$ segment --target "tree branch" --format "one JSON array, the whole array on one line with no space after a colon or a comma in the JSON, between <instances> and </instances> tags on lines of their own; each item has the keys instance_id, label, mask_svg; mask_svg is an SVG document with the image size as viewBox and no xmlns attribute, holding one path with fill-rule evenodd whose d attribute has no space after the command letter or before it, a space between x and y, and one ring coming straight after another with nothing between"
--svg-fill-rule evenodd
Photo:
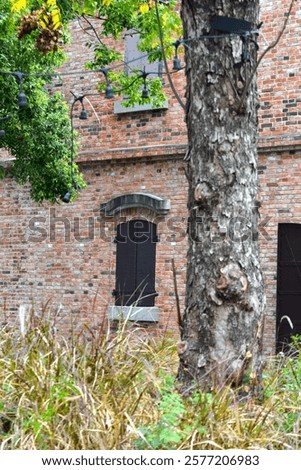
<instances>
[{"instance_id":1,"label":"tree branch","mask_svg":"<svg viewBox=\"0 0 301 470\"><path fill-rule=\"evenodd\" d=\"M82 15L78 17L78 21L81 28L85 33L92 37L94 37L94 36L86 31L82 26L80 22L80 18L84 19L89 25L93 31L94 34L97 40L102 44L103 44L103 42L100 37L98 33L92 23L85 15Z\"/></svg>"},{"instance_id":2,"label":"tree branch","mask_svg":"<svg viewBox=\"0 0 301 470\"><path fill-rule=\"evenodd\" d=\"M296 0L291 0L291 3L285 20L283 26L278 35L275 41L272 42L263 52L259 58L245 86L236 112L240 113L243 103L245 99L250 86L256 72L261 62L268 52L276 47L281 39L285 31L292 12L293 7Z\"/></svg>"},{"instance_id":3,"label":"tree branch","mask_svg":"<svg viewBox=\"0 0 301 470\"><path fill-rule=\"evenodd\" d=\"M158 0L155 0L156 15L157 19L159 36L162 53L164 64L164 65L170 86L177 100L181 106L185 111L186 107L183 101L177 91L173 82L169 69L165 52L165 50L163 38L163 33L160 18L158 6Z\"/></svg>"}]
</instances>

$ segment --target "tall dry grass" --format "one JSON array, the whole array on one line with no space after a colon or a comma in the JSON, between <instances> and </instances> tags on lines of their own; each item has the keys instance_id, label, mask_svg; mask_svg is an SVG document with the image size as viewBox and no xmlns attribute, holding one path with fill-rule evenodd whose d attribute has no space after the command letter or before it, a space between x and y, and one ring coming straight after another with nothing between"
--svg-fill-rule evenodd
<instances>
[{"instance_id":1,"label":"tall dry grass","mask_svg":"<svg viewBox=\"0 0 301 470\"><path fill-rule=\"evenodd\" d=\"M0 332L0 449L223 449L231 448L248 449L299 449L301 441L300 431L301 409L300 381L301 377L301 356L300 349L295 359L280 358L271 360L264 374L262 397L254 399L247 391L248 384L244 384L244 390L233 390L229 387L208 393L195 390L187 398L180 395L175 378L178 362L174 338L166 336L154 339L141 334L141 330L122 324L117 332L101 331L96 335L87 329L78 334L73 332L68 340L57 332L51 320L33 314L22 333L8 326L3 326Z\"/></svg>"}]
</instances>

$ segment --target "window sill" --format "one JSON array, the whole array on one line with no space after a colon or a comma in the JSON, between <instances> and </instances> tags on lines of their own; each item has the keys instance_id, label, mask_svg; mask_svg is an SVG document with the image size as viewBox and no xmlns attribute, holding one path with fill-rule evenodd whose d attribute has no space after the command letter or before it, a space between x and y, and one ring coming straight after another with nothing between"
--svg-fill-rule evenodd
<instances>
[{"instance_id":1,"label":"window sill","mask_svg":"<svg viewBox=\"0 0 301 470\"><path fill-rule=\"evenodd\" d=\"M140 105L136 105L132 107L124 107L122 103L122 101L115 101L114 104L114 113L117 114L135 113L136 112L150 111L167 110L168 108L168 103L169 102L165 101L162 106L157 108L153 108L151 104Z\"/></svg>"},{"instance_id":2,"label":"window sill","mask_svg":"<svg viewBox=\"0 0 301 470\"><path fill-rule=\"evenodd\" d=\"M160 309L154 306L152 307L146 307L140 306L142 307L126 306L108 306L107 311L107 315L109 320L126 320L133 321L158 322L159 320Z\"/></svg>"}]
</instances>

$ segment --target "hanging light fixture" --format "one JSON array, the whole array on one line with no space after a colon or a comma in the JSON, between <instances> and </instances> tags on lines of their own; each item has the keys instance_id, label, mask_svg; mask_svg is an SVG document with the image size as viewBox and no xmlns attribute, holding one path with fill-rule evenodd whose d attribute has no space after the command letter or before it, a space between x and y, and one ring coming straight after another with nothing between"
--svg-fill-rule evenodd
<instances>
[{"instance_id":1,"label":"hanging light fixture","mask_svg":"<svg viewBox=\"0 0 301 470\"><path fill-rule=\"evenodd\" d=\"M104 75L106 83L105 94L105 98L107 99L111 99L115 97L114 92L110 81L108 77L108 70L105 66L98 70Z\"/></svg>"},{"instance_id":2,"label":"hanging light fixture","mask_svg":"<svg viewBox=\"0 0 301 470\"><path fill-rule=\"evenodd\" d=\"M142 90L142 98L144 99L148 99L149 97L149 92L147 88L147 86L145 83Z\"/></svg>"},{"instance_id":3,"label":"hanging light fixture","mask_svg":"<svg viewBox=\"0 0 301 470\"><path fill-rule=\"evenodd\" d=\"M106 99L110 99L114 98L114 94L113 89L110 83L108 83L105 90L105 97Z\"/></svg>"},{"instance_id":4,"label":"hanging light fixture","mask_svg":"<svg viewBox=\"0 0 301 470\"><path fill-rule=\"evenodd\" d=\"M76 183L73 181L71 186L68 190L61 198L62 202L67 203L69 203L71 200L73 193L79 190L79 189Z\"/></svg>"},{"instance_id":5,"label":"hanging light fixture","mask_svg":"<svg viewBox=\"0 0 301 470\"><path fill-rule=\"evenodd\" d=\"M19 95L18 96L18 104L20 108L23 108L28 106L28 103L26 93L25 95L24 91L20 91Z\"/></svg>"},{"instance_id":6,"label":"hanging light fixture","mask_svg":"<svg viewBox=\"0 0 301 470\"><path fill-rule=\"evenodd\" d=\"M62 202L67 203L69 203L71 199L71 191L67 191L67 193L61 198Z\"/></svg>"},{"instance_id":7,"label":"hanging light fixture","mask_svg":"<svg viewBox=\"0 0 301 470\"><path fill-rule=\"evenodd\" d=\"M148 99L149 97L149 91L147 87L146 79L149 74L145 72L145 66L143 72L141 72L141 79L142 77L144 84L143 82L142 95L142 99Z\"/></svg>"},{"instance_id":8,"label":"hanging light fixture","mask_svg":"<svg viewBox=\"0 0 301 470\"><path fill-rule=\"evenodd\" d=\"M23 108L28 106L28 100L26 95L23 90L23 80L24 74L21 72L14 72L12 75L15 77L20 86L20 88L18 98L18 104L20 108Z\"/></svg>"},{"instance_id":9,"label":"hanging light fixture","mask_svg":"<svg viewBox=\"0 0 301 470\"><path fill-rule=\"evenodd\" d=\"M71 138L70 161L70 173L71 185L65 194L61 197L61 201L68 204L71 200L74 190L77 192L78 188L74 180L73 170L74 156L74 127L73 123L74 115L74 108L75 104L79 101L82 108L78 119L84 120L88 119L88 114L84 106L83 101L86 95L82 95L78 97L71 91L72 96L73 95L74 99L72 103L70 112L71 132Z\"/></svg>"},{"instance_id":10,"label":"hanging light fixture","mask_svg":"<svg viewBox=\"0 0 301 470\"><path fill-rule=\"evenodd\" d=\"M88 119L88 115L86 110L85 109L84 107L81 111L80 116L79 114L79 119L82 120L86 120Z\"/></svg>"},{"instance_id":11,"label":"hanging light fixture","mask_svg":"<svg viewBox=\"0 0 301 470\"><path fill-rule=\"evenodd\" d=\"M181 44L181 42L182 41L178 40L174 43L175 49L175 54L173 60L173 70L178 71L182 69L181 61L180 60L178 56L178 49Z\"/></svg>"},{"instance_id":12,"label":"hanging light fixture","mask_svg":"<svg viewBox=\"0 0 301 470\"><path fill-rule=\"evenodd\" d=\"M82 120L87 120L88 118L88 114L85 108L83 103L84 95L78 98L78 99L80 102L82 107L81 112L79 116L79 119Z\"/></svg>"}]
</instances>

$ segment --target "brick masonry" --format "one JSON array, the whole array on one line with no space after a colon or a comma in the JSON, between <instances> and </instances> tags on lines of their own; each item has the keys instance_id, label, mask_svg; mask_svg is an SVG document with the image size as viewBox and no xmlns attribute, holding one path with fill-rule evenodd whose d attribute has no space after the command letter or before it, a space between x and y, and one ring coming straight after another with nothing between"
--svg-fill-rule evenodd
<instances>
[{"instance_id":1,"label":"brick masonry","mask_svg":"<svg viewBox=\"0 0 301 470\"><path fill-rule=\"evenodd\" d=\"M157 222L160 241L157 245L156 269L157 305L160 309L159 329L178 331L172 268L172 258L175 262L181 308L183 312L185 289L185 279L187 212L186 208L187 190L184 160L187 141L183 112L165 81L166 93L168 97L168 109L120 114L114 114L114 100L106 100L103 95L89 97L90 104L85 104L90 116L87 121L80 121L75 117L74 123L82 138L78 161L88 185L73 204L57 205L44 204L40 207L30 200L28 188L19 186L10 178L0 181L1 249L0 285L1 291L1 316L14 320L20 304L33 304L35 308L58 313L58 320L64 328L81 328L84 322L98 329L106 315L107 306L115 303L111 293L115 286L116 225L121 221L142 217ZM284 222L301 223L301 99L300 46L301 6L295 5L289 24L279 44L265 56L258 71L261 108L259 112L259 164L261 212L260 239L262 264L267 299L265 337L265 352L272 353L275 347L277 250L277 236L278 224ZM128 209L114 218L109 218L100 213L100 205L119 195L131 192L146 192L171 200L171 210L167 216L162 217L144 209ZM262 7L261 50L276 37L281 28L291 0L263 0ZM86 39L79 24L75 22L72 26L73 43L66 48L69 60L61 71L84 70L84 64L90 57L85 45ZM70 89L77 95L94 91L101 76L83 72L83 75L66 75L62 83L55 83L55 88L63 92L71 106L72 100ZM179 93L184 98L185 81L183 72L172 75ZM1 159L6 160L10 157L2 151ZM75 116L80 113L76 106Z\"/></svg>"}]
</instances>

